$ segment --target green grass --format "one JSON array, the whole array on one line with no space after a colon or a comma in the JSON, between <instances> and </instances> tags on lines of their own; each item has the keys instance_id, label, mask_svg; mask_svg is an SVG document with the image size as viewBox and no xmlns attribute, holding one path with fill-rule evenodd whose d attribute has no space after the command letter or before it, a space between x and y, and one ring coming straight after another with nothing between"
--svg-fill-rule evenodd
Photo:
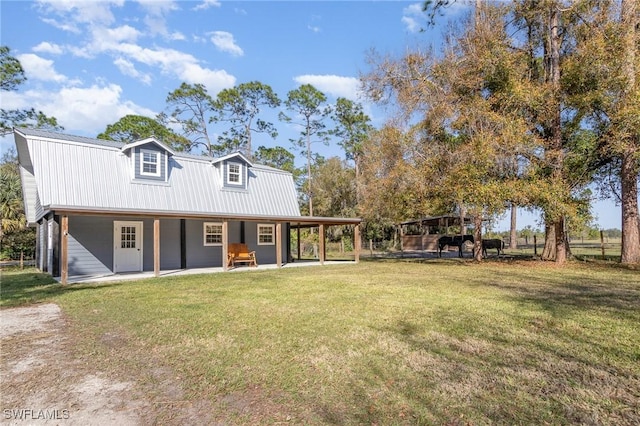
<instances>
[{"instance_id":1,"label":"green grass","mask_svg":"<svg viewBox=\"0 0 640 426\"><path fill-rule=\"evenodd\" d=\"M153 400L167 402L167 383L179 384L183 391L174 403L207 401L211 417L231 424L291 422L297 424L634 424L640 423L640 273L617 266L573 263L563 268L543 262L487 262L480 264L454 259L439 261L365 261L359 264L190 276L68 287L45 283L35 272L8 272L3 275L2 301L5 306L28 301L52 300L62 306L77 339L77 353L114 375L134 375L140 391ZM172 423L171 411L160 406L154 415L160 423Z\"/></svg>"}]
</instances>

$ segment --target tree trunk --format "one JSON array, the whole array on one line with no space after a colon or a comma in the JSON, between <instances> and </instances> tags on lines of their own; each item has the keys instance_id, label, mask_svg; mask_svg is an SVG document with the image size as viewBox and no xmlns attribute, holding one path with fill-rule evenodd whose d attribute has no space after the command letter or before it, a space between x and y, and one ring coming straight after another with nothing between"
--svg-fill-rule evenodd
<instances>
[{"instance_id":1,"label":"tree trunk","mask_svg":"<svg viewBox=\"0 0 640 426\"><path fill-rule=\"evenodd\" d=\"M555 228L554 224L545 221L545 242L543 251L541 256L542 260L555 260L556 256L556 247L555 240L556 242Z\"/></svg>"},{"instance_id":2,"label":"tree trunk","mask_svg":"<svg viewBox=\"0 0 640 426\"><path fill-rule=\"evenodd\" d=\"M567 241L565 233L565 220L563 216L554 222L555 228L555 237L556 255L555 259L556 263L560 264L564 264L567 259Z\"/></svg>"},{"instance_id":3,"label":"tree trunk","mask_svg":"<svg viewBox=\"0 0 640 426\"><path fill-rule=\"evenodd\" d=\"M517 249L517 231L516 227L517 219L517 206L512 203L511 206L511 212L510 235L510 240L509 249Z\"/></svg>"},{"instance_id":4,"label":"tree trunk","mask_svg":"<svg viewBox=\"0 0 640 426\"><path fill-rule=\"evenodd\" d=\"M483 257L482 250L482 218L481 214L476 214L474 217L474 242L473 253L475 261L481 261Z\"/></svg>"},{"instance_id":5,"label":"tree trunk","mask_svg":"<svg viewBox=\"0 0 640 426\"><path fill-rule=\"evenodd\" d=\"M311 160L311 147L310 132L310 128L307 124L307 140L306 144L307 153L306 151L307 159L307 167L308 189L307 187L308 196L309 216L313 217L313 196L312 183Z\"/></svg>"},{"instance_id":6,"label":"tree trunk","mask_svg":"<svg viewBox=\"0 0 640 426\"><path fill-rule=\"evenodd\" d=\"M640 222L638 216L638 194L637 179L640 172L640 162L636 156L636 151L640 145L638 131L637 129L627 137L622 155L621 178L622 217L622 239L621 260L622 264L635 264L640 263ZM639 22L637 0L623 0L621 6L622 35L624 39L624 60L626 84L622 102L626 104L634 102L634 96L637 96L636 67L636 33Z\"/></svg>"},{"instance_id":7,"label":"tree trunk","mask_svg":"<svg viewBox=\"0 0 640 426\"><path fill-rule=\"evenodd\" d=\"M638 162L634 157L634 152L627 152L623 157L621 172L622 219L622 238L621 261L624 264L636 264L640 263L640 222L638 216L638 197L637 178L639 171Z\"/></svg>"},{"instance_id":8,"label":"tree trunk","mask_svg":"<svg viewBox=\"0 0 640 426\"><path fill-rule=\"evenodd\" d=\"M558 5L553 5L550 12L549 31L549 52L550 56L549 69L550 82L553 88L554 103L553 118L551 125L551 137L549 149L549 158L553 171L552 173L553 185L557 185L563 188L564 184L563 168L564 158L562 147L562 123L561 119L560 82L560 34L559 30L560 20L560 11ZM559 215L556 211L553 224L555 235L555 262L558 264L564 264L567 259L565 241L565 235L564 216ZM545 240L545 251L547 242Z\"/></svg>"}]
</instances>

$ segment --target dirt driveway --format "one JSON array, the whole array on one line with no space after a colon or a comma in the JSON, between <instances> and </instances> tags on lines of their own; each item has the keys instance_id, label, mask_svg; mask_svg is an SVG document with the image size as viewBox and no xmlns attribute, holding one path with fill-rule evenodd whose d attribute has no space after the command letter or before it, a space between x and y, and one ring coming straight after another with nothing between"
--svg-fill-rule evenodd
<instances>
[{"instance_id":1,"label":"dirt driveway","mask_svg":"<svg viewBox=\"0 0 640 426\"><path fill-rule=\"evenodd\" d=\"M92 361L91 357L79 357L73 328L57 304L48 303L0 310L0 425L72 425L91 426L116 425L120 426L157 424L168 425L234 425L274 423L271 419L282 417L289 423L289 417L282 414L287 408L274 403L262 394L257 387L223 396L213 404L208 398L188 397L171 366L163 366L149 357L147 366L138 371L110 370ZM104 334L95 344L106 346L118 353L121 336L114 332Z\"/></svg>"},{"instance_id":2,"label":"dirt driveway","mask_svg":"<svg viewBox=\"0 0 640 426\"><path fill-rule=\"evenodd\" d=\"M32 306L0 310L0 416L0 425L104 425L109 424L125 426L143 423L141 415L149 406L145 401L131 397L132 383L118 381L106 376L85 360L74 359L69 350L70 341L64 316L56 304L40 304Z\"/></svg>"}]
</instances>

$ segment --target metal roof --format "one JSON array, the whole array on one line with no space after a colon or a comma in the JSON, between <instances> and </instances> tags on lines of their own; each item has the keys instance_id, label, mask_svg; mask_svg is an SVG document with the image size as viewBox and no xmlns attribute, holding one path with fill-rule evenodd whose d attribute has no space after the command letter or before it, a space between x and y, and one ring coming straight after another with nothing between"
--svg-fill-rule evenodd
<instances>
[{"instance_id":1,"label":"metal roof","mask_svg":"<svg viewBox=\"0 0 640 426\"><path fill-rule=\"evenodd\" d=\"M400 225L406 225L421 224L424 226L443 226L448 225L452 226L460 224L460 215L445 215L426 217L419 219L405 221L400 223ZM473 224L474 218L473 216L464 216L464 224Z\"/></svg>"},{"instance_id":2,"label":"metal roof","mask_svg":"<svg viewBox=\"0 0 640 426\"><path fill-rule=\"evenodd\" d=\"M256 165L250 168L246 190L237 190L223 187L219 169L212 162L212 158L178 153L169 158L170 170L168 182L145 181L131 179L131 158L121 151L122 143L63 134L47 131L21 128L13 131L21 165L26 208L30 223L36 220L47 210L58 206L70 211L118 211L132 213L181 214L198 216L277 217L295 218L300 216L295 185L291 173L264 166Z\"/></svg>"}]
</instances>

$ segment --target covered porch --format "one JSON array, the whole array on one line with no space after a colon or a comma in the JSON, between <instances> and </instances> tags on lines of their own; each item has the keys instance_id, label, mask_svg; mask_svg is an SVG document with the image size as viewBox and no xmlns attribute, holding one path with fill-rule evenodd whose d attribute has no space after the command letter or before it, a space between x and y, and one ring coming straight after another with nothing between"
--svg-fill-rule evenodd
<instances>
[{"instance_id":1,"label":"covered porch","mask_svg":"<svg viewBox=\"0 0 640 426\"><path fill-rule=\"evenodd\" d=\"M210 273L249 269L256 270L298 266L323 265L327 263L326 252L326 229L331 226L353 226L354 246L353 262L358 263L360 259L360 218L350 218L262 216L244 216L189 214L174 212L153 212L76 209L66 209L59 207L49 209L59 219L59 282L63 284L93 280L122 280L131 277L140 278L195 273ZM69 275L69 221L79 216L97 216L116 219L124 215L130 218L144 219L152 223L153 271L149 266L139 271L124 273L109 273L85 275ZM161 252L163 248L161 241L161 220L176 219L185 220L192 219L217 221L221 224L220 257L219 267L203 267L187 268L184 261L180 269L161 269ZM275 262L261 264L258 260L258 267L231 267L228 262L229 248L229 223L238 221L257 223L268 222L274 224ZM291 245L291 230L305 227L318 228L319 246L317 261L300 261L300 252L298 247L297 260L295 263Z\"/></svg>"}]
</instances>

